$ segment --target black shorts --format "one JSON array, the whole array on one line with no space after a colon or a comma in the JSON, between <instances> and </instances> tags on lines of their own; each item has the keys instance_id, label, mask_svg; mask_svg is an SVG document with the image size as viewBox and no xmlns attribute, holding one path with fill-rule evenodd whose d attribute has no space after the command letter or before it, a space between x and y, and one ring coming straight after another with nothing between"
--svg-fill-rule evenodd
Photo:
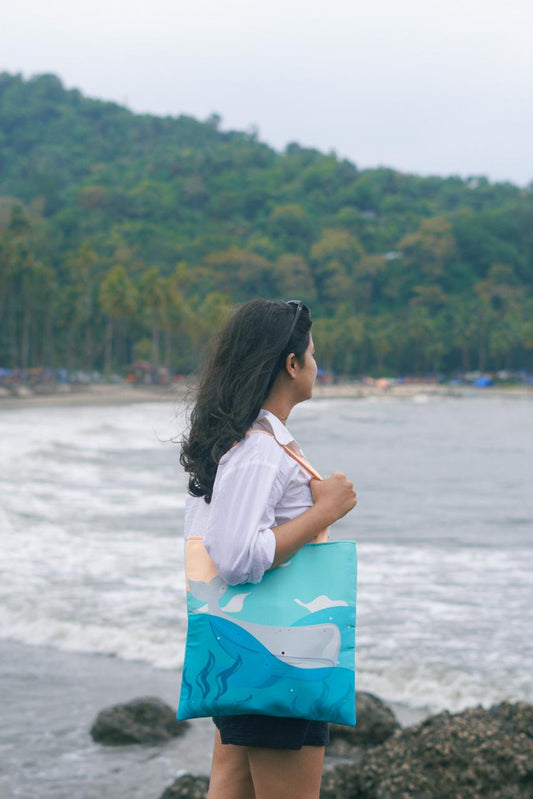
<instances>
[{"instance_id":1,"label":"black shorts","mask_svg":"<svg viewBox=\"0 0 533 799\"><path fill-rule=\"evenodd\" d=\"M299 750L304 746L326 746L329 742L329 729L327 723L293 718L276 717L248 714L220 717L214 717L213 720L219 731L223 744L281 749Z\"/></svg>"}]
</instances>

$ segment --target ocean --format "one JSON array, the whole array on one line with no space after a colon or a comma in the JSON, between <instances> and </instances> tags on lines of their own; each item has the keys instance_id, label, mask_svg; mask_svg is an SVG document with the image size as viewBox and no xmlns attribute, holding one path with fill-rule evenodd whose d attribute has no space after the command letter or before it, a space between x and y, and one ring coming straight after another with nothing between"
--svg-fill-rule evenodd
<instances>
[{"instance_id":1,"label":"ocean","mask_svg":"<svg viewBox=\"0 0 533 799\"><path fill-rule=\"evenodd\" d=\"M120 699L132 698L163 685L164 698L176 702L185 640L185 614L182 527L186 487L175 442L185 425L184 407L169 402L126 405L0 407L0 538L2 545L0 592L1 679L10 697L0 744L0 757L10 765L0 779L12 797L62 797L76 791L80 797L157 797L160 791L137 785L121 793L106 780L113 770L108 752L105 769L85 730L69 739L67 717L77 729L72 713L55 722L45 674L52 674L60 697L62 676L68 697L87 688L73 680L72 672L108 677L109 685L119 685L121 663L124 677ZM356 539L359 559L357 650L358 687L417 715L509 700L533 701L533 402L528 397L435 397L421 393L412 398L314 399L294 409L288 425L312 463L323 475L342 470L354 481L358 494L358 507L333 528L331 537ZM17 705L30 727L41 724L49 736L24 736ZM191 764L173 763L167 747L165 775ZM65 771L57 770L57 752L61 752ZM93 690L87 712L101 696ZM62 749L58 730L62 730L66 749ZM105 692L107 705L115 701Z\"/></svg>"}]
</instances>

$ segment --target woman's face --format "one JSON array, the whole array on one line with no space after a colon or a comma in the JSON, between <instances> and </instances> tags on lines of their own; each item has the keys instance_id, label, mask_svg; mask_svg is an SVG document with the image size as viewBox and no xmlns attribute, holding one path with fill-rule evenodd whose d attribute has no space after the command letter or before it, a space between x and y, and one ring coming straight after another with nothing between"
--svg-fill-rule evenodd
<instances>
[{"instance_id":1,"label":"woman's face","mask_svg":"<svg viewBox=\"0 0 533 799\"><path fill-rule=\"evenodd\" d=\"M304 357L304 363L302 367L297 360L296 362L297 374L296 378L298 391L298 401L303 401L311 397L317 373L317 365L314 356L315 349L311 333L308 347L305 352Z\"/></svg>"}]
</instances>

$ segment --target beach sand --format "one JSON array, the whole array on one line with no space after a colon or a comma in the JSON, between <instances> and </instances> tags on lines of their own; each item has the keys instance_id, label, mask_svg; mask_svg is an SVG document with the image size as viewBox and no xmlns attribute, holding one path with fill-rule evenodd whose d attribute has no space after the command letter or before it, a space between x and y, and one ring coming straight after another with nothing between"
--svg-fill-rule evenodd
<instances>
[{"instance_id":1,"label":"beach sand","mask_svg":"<svg viewBox=\"0 0 533 799\"><path fill-rule=\"evenodd\" d=\"M17 397L3 389L0 393L0 409L42 406L113 405L152 402L181 402L194 395L189 385L184 381L169 386L132 385L126 382L114 384L64 385L52 393L33 393L25 390ZM403 399L441 397L478 397L533 398L533 386L494 386L486 388L476 388L472 386L414 382L399 384L367 385L349 382L332 384L316 384L312 395L316 399L349 398L394 398Z\"/></svg>"},{"instance_id":2,"label":"beach sand","mask_svg":"<svg viewBox=\"0 0 533 799\"><path fill-rule=\"evenodd\" d=\"M46 393L33 393L29 391L23 391L18 397L6 392L0 395L0 408L12 408L65 405L69 406L84 405L115 405L150 402L180 402L186 397L189 390L184 385L158 386L136 386L125 382L116 384L64 385L54 392Z\"/></svg>"}]
</instances>

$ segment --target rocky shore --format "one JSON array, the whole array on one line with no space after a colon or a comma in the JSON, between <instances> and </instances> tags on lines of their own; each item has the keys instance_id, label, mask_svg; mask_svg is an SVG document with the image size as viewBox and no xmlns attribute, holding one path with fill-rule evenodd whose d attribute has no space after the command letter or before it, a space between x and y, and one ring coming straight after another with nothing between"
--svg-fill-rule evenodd
<instances>
[{"instance_id":1,"label":"rocky shore","mask_svg":"<svg viewBox=\"0 0 533 799\"><path fill-rule=\"evenodd\" d=\"M533 706L525 703L503 703L489 709L475 708L456 714L444 712L406 729L397 731L380 745L370 747L331 769L325 771L320 795L321 799L435 799L479 799L484 796L493 799L530 799L533 795Z\"/></svg>"},{"instance_id":2,"label":"rocky shore","mask_svg":"<svg viewBox=\"0 0 533 799\"><path fill-rule=\"evenodd\" d=\"M481 799L531 799L533 795L533 705L525 703L502 703L487 709L478 707L455 714L444 712L402 729L392 710L379 698L361 691L357 697L358 724L355 728L331 725L331 742L327 750L320 799ZM93 738L104 744L163 741L170 735L186 735L188 725L170 724L172 709L156 699L145 698L102 711L92 728ZM208 775L181 774L163 793L159 799L204 799L207 795ZM107 724L109 737L102 733L102 719Z\"/></svg>"}]
</instances>

